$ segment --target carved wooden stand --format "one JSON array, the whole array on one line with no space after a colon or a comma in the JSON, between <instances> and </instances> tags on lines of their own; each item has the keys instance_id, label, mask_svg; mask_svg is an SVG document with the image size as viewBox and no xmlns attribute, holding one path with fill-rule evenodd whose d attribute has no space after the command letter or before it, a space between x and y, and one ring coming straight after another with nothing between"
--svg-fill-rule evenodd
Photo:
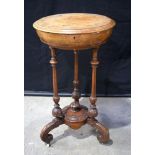
<instances>
[{"instance_id":1,"label":"carved wooden stand","mask_svg":"<svg viewBox=\"0 0 155 155\"><path fill-rule=\"evenodd\" d=\"M92 67L92 84L90 100L91 105L89 111L88 108L82 105L81 106L79 102L80 94L79 88L78 69L78 51L74 49L74 78L73 83L74 89L72 95L72 96L74 100L70 105L62 109L60 108L59 103L60 98L58 95L57 75L56 70L56 66L57 62L56 57L56 52L54 48L50 47L51 51L51 57L50 64L52 65L53 85L53 94L54 92L53 98L54 104L55 102L54 108L52 111L52 115L55 117L52 122L48 123L42 130L40 136L42 140L46 143L50 145L53 138L52 134L49 134L49 132L60 125L65 124L72 128L73 129L78 129L83 125L87 123L88 124L97 129L99 132L97 137L100 143L107 143L109 140L109 130L95 119L95 118L98 114L96 107L96 102L97 98L96 97L96 69L99 62L97 58L98 48L94 48L92 52L92 59L91 63Z\"/></svg>"}]
</instances>

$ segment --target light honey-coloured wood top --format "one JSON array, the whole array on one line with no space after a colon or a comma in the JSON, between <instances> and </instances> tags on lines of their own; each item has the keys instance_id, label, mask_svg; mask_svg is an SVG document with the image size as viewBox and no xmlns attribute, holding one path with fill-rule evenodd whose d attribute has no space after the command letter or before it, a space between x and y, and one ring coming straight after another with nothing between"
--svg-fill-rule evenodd
<instances>
[{"instance_id":1,"label":"light honey-coloured wood top","mask_svg":"<svg viewBox=\"0 0 155 155\"><path fill-rule=\"evenodd\" d=\"M108 17L102 15L86 13L68 13L64 14L58 14L45 17L40 19L35 22L34 21L33 27L37 30L45 32L53 33L66 34L75 34L90 33L103 31L114 27L115 25L115 21Z\"/></svg>"}]
</instances>

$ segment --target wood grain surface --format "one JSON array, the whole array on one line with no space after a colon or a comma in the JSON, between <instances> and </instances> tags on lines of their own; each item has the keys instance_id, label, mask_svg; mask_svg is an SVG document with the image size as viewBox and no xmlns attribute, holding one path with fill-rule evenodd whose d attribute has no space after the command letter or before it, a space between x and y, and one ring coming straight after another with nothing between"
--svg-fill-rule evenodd
<instances>
[{"instance_id":1,"label":"wood grain surface","mask_svg":"<svg viewBox=\"0 0 155 155\"><path fill-rule=\"evenodd\" d=\"M67 13L65 14L58 14L45 17L42 18L36 21L33 25L34 28L41 31L46 32L54 33L69 34L89 33L98 32L112 28L115 24L115 21L108 17L102 15L86 13Z\"/></svg>"},{"instance_id":2,"label":"wood grain surface","mask_svg":"<svg viewBox=\"0 0 155 155\"><path fill-rule=\"evenodd\" d=\"M33 24L34 29L35 28L38 35L40 39L43 43L47 44L52 47L67 50L80 50L99 47L101 45L106 42L111 35L112 33L113 28L115 25L115 21L105 16L101 15L85 13L68 13L66 14L60 14L48 16L40 19Z\"/></svg>"}]
</instances>

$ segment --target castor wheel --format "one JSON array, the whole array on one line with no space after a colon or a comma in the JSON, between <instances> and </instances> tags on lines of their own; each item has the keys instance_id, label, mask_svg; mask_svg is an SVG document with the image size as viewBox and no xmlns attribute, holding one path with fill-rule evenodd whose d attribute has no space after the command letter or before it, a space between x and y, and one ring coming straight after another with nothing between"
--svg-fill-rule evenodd
<instances>
[{"instance_id":1,"label":"castor wheel","mask_svg":"<svg viewBox=\"0 0 155 155\"><path fill-rule=\"evenodd\" d=\"M45 145L48 145L46 146L50 147L53 139L53 135L52 134L48 134L47 139L45 141Z\"/></svg>"},{"instance_id":2,"label":"castor wheel","mask_svg":"<svg viewBox=\"0 0 155 155\"><path fill-rule=\"evenodd\" d=\"M53 122L51 122L44 126L44 127L41 132L40 137L43 142L46 142L44 143L48 145L46 146L51 146L51 143L53 139L53 135L49 133L51 131L55 128L59 126L60 125L64 124L64 123L63 119L57 118L56 118L51 121Z\"/></svg>"}]
</instances>

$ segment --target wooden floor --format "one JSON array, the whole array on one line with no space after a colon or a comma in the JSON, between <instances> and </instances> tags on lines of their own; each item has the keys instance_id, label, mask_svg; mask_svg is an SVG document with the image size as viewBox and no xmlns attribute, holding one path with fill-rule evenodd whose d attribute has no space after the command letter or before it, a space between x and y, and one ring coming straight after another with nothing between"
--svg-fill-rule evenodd
<instances>
[{"instance_id":1,"label":"wooden floor","mask_svg":"<svg viewBox=\"0 0 155 155\"><path fill-rule=\"evenodd\" d=\"M99 112L98 120L108 126L110 129L111 140L108 145L104 145L100 144L96 138L96 132L94 129L87 125L84 126L78 130L71 129L64 125L60 126L53 131L54 140L50 148L45 145L40 139L39 136L41 128L47 123L51 121L52 118L51 111L53 107L53 102L50 97L25 97L25 155L95 155L93 154L102 155L131 155L130 146L130 117L131 113L130 108L131 110L130 98L98 98L97 105ZM60 101L61 108L72 102L72 98L68 97L62 97ZM81 104L89 106L89 102L88 98L81 98Z\"/></svg>"}]
</instances>

